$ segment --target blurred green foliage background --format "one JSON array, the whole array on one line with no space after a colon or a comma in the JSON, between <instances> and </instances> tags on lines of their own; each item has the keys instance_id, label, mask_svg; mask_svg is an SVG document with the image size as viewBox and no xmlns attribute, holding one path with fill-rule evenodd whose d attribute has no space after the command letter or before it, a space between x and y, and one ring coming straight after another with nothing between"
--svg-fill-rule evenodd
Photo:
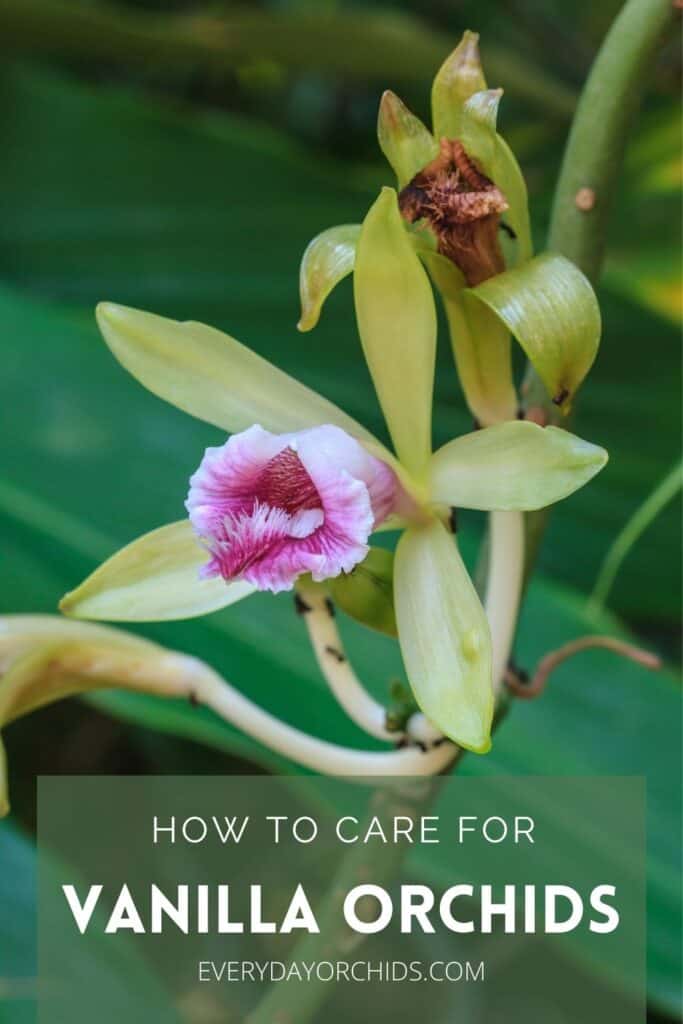
<instances>
[{"instance_id":1,"label":"blurred green foliage background","mask_svg":"<svg viewBox=\"0 0 683 1024\"><path fill-rule=\"evenodd\" d=\"M415 0L376 2L269 0L245 4L152 0L0 0L0 612L54 612L58 598L121 544L163 522L181 518L188 477L219 432L190 419L143 391L112 359L94 328L93 305L104 298L221 327L333 399L376 431L382 426L357 341L348 281L328 302L321 325L310 335L296 334L298 261L309 238L328 225L360 220L378 186L391 180L373 137L379 95L388 86L426 118L431 76L466 27L479 31L488 83L505 87L501 125L528 178L536 246L542 249L551 196L574 103L600 40L620 5L616 0ZM611 451L608 469L554 512L521 623L516 659L529 667L548 649L587 631L629 631L677 664L680 640L680 495L645 531L622 565L604 610L586 608L600 565L617 533L680 457L680 150L678 48L671 38L656 65L619 188L600 298L605 322L601 354L578 402L577 431ZM673 669L655 677L604 652L592 652L561 668L543 700L514 708L487 758L465 758L465 773L645 775L648 779L649 991L653 1019L675 1019L678 1010L680 691ZM0 1022L34 1019L34 955L30 921L35 776L44 772L239 772L289 767L202 711L114 692L49 708L12 726L5 736L12 769L14 822L0 828ZM304 729L351 744L367 743L329 698L288 600L263 595L206 619L145 629L149 636L204 657L253 698ZM341 623L360 671L379 695L402 669L392 642ZM470 426L446 344L441 345L434 434L437 443ZM466 554L473 559L483 522L473 513L462 522ZM582 833L578 820L567 823L568 842Z\"/></svg>"}]
</instances>

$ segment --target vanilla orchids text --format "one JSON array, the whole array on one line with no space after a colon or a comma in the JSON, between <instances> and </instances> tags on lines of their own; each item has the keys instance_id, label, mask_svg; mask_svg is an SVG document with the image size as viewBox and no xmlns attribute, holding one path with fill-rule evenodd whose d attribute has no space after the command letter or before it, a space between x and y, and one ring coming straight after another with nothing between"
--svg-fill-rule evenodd
<instances>
[{"instance_id":1,"label":"vanilla orchids text","mask_svg":"<svg viewBox=\"0 0 683 1024\"><path fill-rule=\"evenodd\" d=\"M378 884L361 884L348 890L340 910L347 925L358 934L375 934L394 926L402 933L422 932L431 935L440 927L459 934L492 932L557 934L574 931L581 926L599 934L611 933L619 926L620 916L615 904L616 890L613 885L600 884L584 895L569 885L453 885L440 894L424 884L405 884L391 892ZM297 885L284 912L276 916L268 913L262 885L251 885L247 894L240 888L241 913L233 913L230 885L178 885L171 894L153 884L141 895L134 896L126 884L103 900L104 885L91 885L81 895L73 884L61 886L68 908L81 935L92 929L112 935L123 931L158 934L175 929L186 934L289 933L300 931L316 934L320 932L315 912L302 885ZM248 895L248 908L244 908L244 895Z\"/></svg>"}]
</instances>

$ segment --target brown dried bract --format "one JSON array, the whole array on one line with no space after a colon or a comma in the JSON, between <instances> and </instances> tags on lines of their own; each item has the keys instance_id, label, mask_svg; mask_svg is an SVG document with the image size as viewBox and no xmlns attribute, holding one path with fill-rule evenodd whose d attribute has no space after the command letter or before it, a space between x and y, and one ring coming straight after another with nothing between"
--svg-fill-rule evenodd
<instances>
[{"instance_id":1,"label":"brown dried bract","mask_svg":"<svg viewBox=\"0 0 683 1024\"><path fill-rule=\"evenodd\" d=\"M469 285L475 285L504 270L504 261L498 238L500 214L509 208L505 197L495 184L480 171L459 140L450 140L443 138L440 145L440 154L411 180L399 195L399 205L404 218L412 223L422 219L427 220L438 240L438 251L460 267Z\"/></svg>"}]
</instances>

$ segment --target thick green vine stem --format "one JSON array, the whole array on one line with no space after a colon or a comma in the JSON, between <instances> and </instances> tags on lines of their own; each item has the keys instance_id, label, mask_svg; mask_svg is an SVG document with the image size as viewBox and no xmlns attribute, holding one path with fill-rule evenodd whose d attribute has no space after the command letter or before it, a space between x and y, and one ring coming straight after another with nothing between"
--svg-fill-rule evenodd
<instances>
[{"instance_id":1,"label":"thick green vine stem","mask_svg":"<svg viewBox=\"0 0 683 1024\"><path fill-rule=\"evenodd\" d=\"M674 0L627 0L606 36L584 86L570 130L554 200L547 248L572 260L595 285L602 270L611 203L622 166L630 129L659 44L675 16ZM549 422L566 422L552 402L532 367L528 364L524 387L526 407L543 410ZM527 537L525 578L527 582L547 523L548 511L527 514Z\"/></svg>"},{"instance_id":2,"label":"thick green vine stem","mask_svg":"<svg viewBox=\"0 0 683 1024\"><path fill-rule=\"evenodd\" d=\"M609 32L591 70L582 93L571 128L555 195L547 248L568 256L594 284L600 275L604 254L608 221L615 182L620 172L630 128L659 43L674 14L674 3L670 0L627 0Z\"/></svg>"}]
</instances>

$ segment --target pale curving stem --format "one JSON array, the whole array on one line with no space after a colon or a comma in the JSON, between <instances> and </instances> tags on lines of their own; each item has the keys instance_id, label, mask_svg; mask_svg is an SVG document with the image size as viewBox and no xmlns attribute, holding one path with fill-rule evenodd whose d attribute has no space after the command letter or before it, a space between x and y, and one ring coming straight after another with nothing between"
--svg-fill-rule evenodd
<instances>
[{"instance_id":1,"label":"pale curving stem","mask_svg":"<svg viewBox=\"0 0 683 1024\"><path fill-rule=\"evenodd\" d=\"M335 620L333 604L321 588L300 588L297 594L297 611L302 615L318 665L334 697L352 721L368 734L381 740L396 741L403 735L401 731L390 731L386 726L387 712L385 706L374 698L365 688L358 678L345 651Z\"/></svg>"},{"instance_id":2,"label":"pale curving stem","mask_svg":"<svg viewBox=\"0 0 683 1024\"><path fill-rule=\"evenodd\" d=\"M252 738L283 757L320 773L336 776L376 777L381 776L428 776L440 772L453 757L453 746L446 741L425 751L416 746L379 752L347 748L315 737L282 721L247 698L201 660L178 652L168 651L148 642L115 646L99 638L93 643L52 638L25 654L18 650L8 667L1 690L5 706L0 701L0 727L46 703L82 692L115 686L161 697L187 699L194 705L205 706Z\"/></svg>"},{"instance_id":3,"label":"pale curving stem","mask_svg":"<svg viewBox=\"0 0 683 1024\"><path fill-rule=\"evenodd\" d=\"M436 774L444 769L453 758L455 749L447 740L425 751L415 746L384 752L366 751L347 748L314 737L282 721L259 707L230 685L205 664L194 659L185 659L195 665L196 677L190 695L197 702L206 706L253 738L277 753L303 766L327 775L368 777L387 776L423 776Z\"/></svg>"},{"instance_id":4,"label":"pale curving stem","mask_svg":"<svg viewBox=\"0 0 683 1024\"><path fill-rule=\"evenodd\" d=\"M404 732L388 731L386 724L386 708L368 692L356 674L344 649L335 620L333 607L322 588L300 588L297 606L305 621L309 637L320 669L338 703L352 720L369 735L382 740L395 741L403 737L426 748L443 740L442 734L423 714L417 713L410 718ZM521 592L524 551L524 533L523 518L520 512L495 511L490 514L489 571L486 588L485 607L491 630L493 653L493 684L496 697L501 693L514 639ZM454 757L458 748L450 745Z\"/></svg>"},{"instance_id":5,"label":"pale curving stem","mask_svg":"<svg viewBox=\"0 0 683 1024\"><path fill-rule=\"evenodd\" d=\"M352 721L368 734L376 738L394 743L405 738L421 746L429 747L444 740L443 735L420 711L411 716L404 730L388 730L387 725L387 708L369 693L356 674L345 650L336 624L333 604L320 588L299 588L297 609L304 618L310 641L320 669L334 697Z\"/></svg>"},{"instance_id":6,"label":"pale curving stem","mask_svg":"<svg viewBox=\"0 0 683 1024\"><path fill-rule=\"evenodd\" d=\"M484 603L491 633L493 653L492 661L494 694L498 700L502 691L514 641L522 589L524 556L524 523L522 513L515 511L492 511L489 516L489 534L488 573Z\"/></svg>"}]
</instances>

